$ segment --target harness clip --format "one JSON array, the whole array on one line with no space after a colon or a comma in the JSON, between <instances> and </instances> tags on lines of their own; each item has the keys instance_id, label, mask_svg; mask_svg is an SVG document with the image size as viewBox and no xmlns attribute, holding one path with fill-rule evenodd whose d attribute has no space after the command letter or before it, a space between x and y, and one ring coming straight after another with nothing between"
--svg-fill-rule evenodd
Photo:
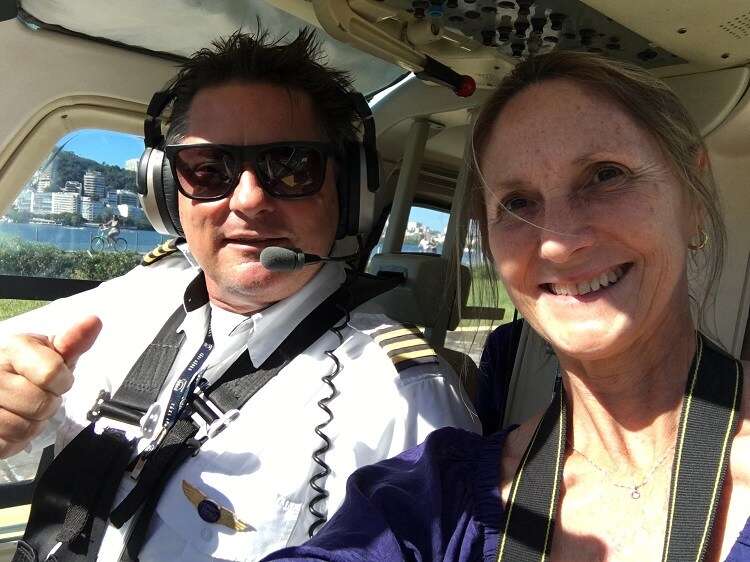
<instances>
[{"instance_id":1,"label":"harness clip","mask_svg":"<svg viewBox=\"0 0 750 562\"><path fill-rule=\"evenodd\" d=\"M156 403L151 404L146 411L135 408L112 399L109 392L101 390L94 404L87 414L87 419L95 424L95 432L100 435L106 427L123 431L128 439L151 438L156 432L161 415L161 407Z\"/></svg>"}]
</instances>

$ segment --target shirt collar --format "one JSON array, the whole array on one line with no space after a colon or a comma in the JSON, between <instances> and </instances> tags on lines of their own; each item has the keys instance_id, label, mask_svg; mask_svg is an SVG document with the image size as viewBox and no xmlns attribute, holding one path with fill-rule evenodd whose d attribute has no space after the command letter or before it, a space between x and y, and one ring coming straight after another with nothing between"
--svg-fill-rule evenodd
<instances>
[{"instance_id":1,"label":"shirt collar","mask_svg":"<svg viewBox=\"0 0 750 562\"><path fill-rule=\"evenodd\" d=\"M254 365L260 366L296 327L308 315L329 296L334 293L347 278L343 263L329 262L301 289L291 296L249 316L223 310L211 303L212 319L212 330L216 338L239 336L246 333L249 354ZM204 275L201 271L185 290L184 305L187 313L192 313L205 306L209 301ZM207 307L202 313L206 315Z\"/></svg>"}]
</instances>

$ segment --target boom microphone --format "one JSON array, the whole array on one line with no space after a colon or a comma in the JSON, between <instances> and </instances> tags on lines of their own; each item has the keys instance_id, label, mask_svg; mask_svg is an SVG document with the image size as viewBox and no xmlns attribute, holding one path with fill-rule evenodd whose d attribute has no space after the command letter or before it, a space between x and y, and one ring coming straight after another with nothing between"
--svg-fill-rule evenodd
<instances>
[{"instance_id":1,"label":"boom microphone","mask_svg":"<svg viewBox=\"0 0 750 562\"><path fill-rule=\"evenodd\" d=\"M313 254L305 253L296 248L289 248L270 246L263 249L260 254L260 261L263 266L270 271L293 271L301 269L306 265L322 262L332 262L345 261L357 255L356 254L340 257L326 257Z\"/></svg>"}]
</instances>

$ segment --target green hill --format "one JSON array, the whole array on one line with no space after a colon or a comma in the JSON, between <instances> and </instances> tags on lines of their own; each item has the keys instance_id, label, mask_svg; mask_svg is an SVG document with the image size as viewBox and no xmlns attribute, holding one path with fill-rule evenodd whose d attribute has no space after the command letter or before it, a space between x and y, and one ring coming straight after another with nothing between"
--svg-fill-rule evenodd
<instances>
[{"instance_id":1,"label":"green hill","mask_svg":"<svg viewBox=\"0 0 750 562\"><path fill-rule=\"evenodd\" d=\"M53 180L50 191L61 191L66 181L74 181L83 182L83 176L89 170L102 172L104 179L104 183L108 190L124 189L136 192L136 173L114 165L99 163L93 160L81 157L70 151L60 151L51 165L54 169Z\"/></svg>"}]
</instances>

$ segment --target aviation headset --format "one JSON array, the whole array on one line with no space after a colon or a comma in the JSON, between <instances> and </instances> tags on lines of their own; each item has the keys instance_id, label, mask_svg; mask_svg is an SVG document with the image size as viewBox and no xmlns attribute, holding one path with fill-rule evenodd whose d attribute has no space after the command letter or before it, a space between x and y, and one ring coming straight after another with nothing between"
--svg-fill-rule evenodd
<instances>
[{"instance_id":1,"label":"aviation headset","mask_svg":"<svg viewBox=\"0 0 750 562\"><path fill-rule=\"evenodd\" d=\"M337 239L352 235L367 235L373 226L375 207L375 192L379 186L379 164L373 115L364 96L357 92L350 92L348 96L354 110L362 123L362 142L345 142L342 153L336 157L339 164L336 184L339 204L339 222L336 235ZM162 132L162 115L167 106L176 98L175 89L176 83L166 89L155 93L149 104L144 125L144 138L145 148L139 160L137 171L137 190L144 213L156 231L164 235L184 236L178 212L178 190L170 165L164 153L165 138Z\"/></svg>"}]
</instances>

